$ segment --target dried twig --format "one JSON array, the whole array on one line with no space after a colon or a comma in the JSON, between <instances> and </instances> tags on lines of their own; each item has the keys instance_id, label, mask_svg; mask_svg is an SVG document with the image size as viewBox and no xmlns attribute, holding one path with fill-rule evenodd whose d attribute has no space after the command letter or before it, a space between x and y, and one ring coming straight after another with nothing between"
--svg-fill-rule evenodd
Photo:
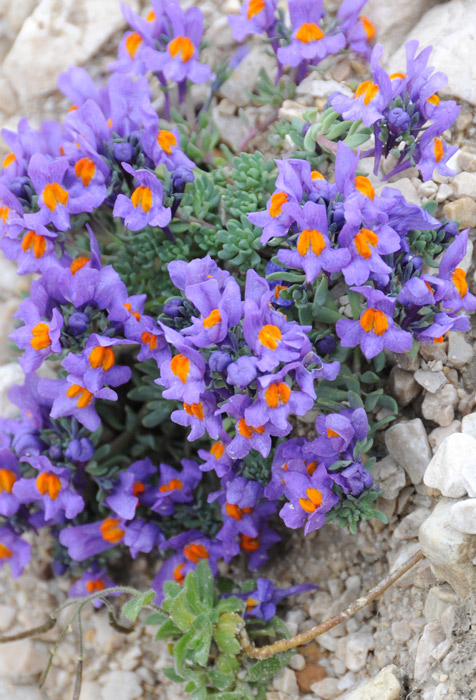
<instances>
[{"instance_id":1,"label":"dried twig","mask_svg":"<svg viewBox=\"0 0 476 700\"><path fill-rule=\"evenodd\" d=\"M259 659L265 659L276 654L308 643L320 635L353 616L361 609L365 607L379 596L416 564L425 557L421 549L408 560L376 585L364 596L357 599L344 610L308 630L288 639L284 639L259 648L249 643L247 636L243 637L243 650L248 656Z\"/></svg>"}]
</instances>

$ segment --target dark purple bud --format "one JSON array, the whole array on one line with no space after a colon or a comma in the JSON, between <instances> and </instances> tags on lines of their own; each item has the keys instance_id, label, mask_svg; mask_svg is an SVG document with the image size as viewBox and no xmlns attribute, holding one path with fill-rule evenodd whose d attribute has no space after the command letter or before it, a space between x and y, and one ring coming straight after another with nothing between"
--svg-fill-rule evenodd
<instances>
[{"instance_id":1,"label":"dark purple bud","mask_svg":"<svg viewBox=\"0 0 476 700\"><path fill-rule=\"evenodd\" d=\"M164 314L165 314L171 318L176 318L180 316L183 308L183 300L178 298L174 298L168 300L164 305L163 310Z\"/></svg>"},{"instance_id":2,"label":"dark purple bud","mask_svg":"<svg viewBox=\"0 0 476 700\"><path fill-rule=\"evenodd\" d=\"M115 143L113 147L113 151L114 157L117 161L122 162L130 162L133 158L134 154L134 150L131 144L127 142L121 142L119 143Z\"/></svg>"},{"instance_id":3,"label":"dark purple bud","mask_svg":"<svg viewBox=\"0 0 476 700\"><path fill-rule=\"evenodd\" d=\"M232 359L229 354L223 351L216 351L211 354L209 361L209 365L211 370L217 372L221 372L225 371L228 366L232 361Z\"/></svg>"},{"instance_id":4,"label":"dark purple bud","mask_svg":"<svg viewBox=\"0 0 476 700\"><path fill-rule=\"evenodd\" d=\"M9 184L8 188L16 197L21 198L28 198L24 188L25 184L30 182L29 177L24 176L14 178Z\"/></svg>"},{"instance_id":5,"label":"dark purple bud","mask_svg":"<svg viewBox=\"0 0 476 700\"><path fill-rule=\"evenodd\" d=\"M459 230L457 224L453 221L449 221L445 226L445 231L447 235L447 237L455 237L459 235Z\"/></svg>"},{"instance_id":6,"label":"dark purple bud","mask_svg":"<svg viewBox=\"0 0 476 700\"><path fill-rule=\"evenodd\" d=\"M18 457L35 454L42 451L43 446L41 441L37 435L36 431L33 431L29 428L20 428L13 438L12 445Z\"/></svg>"},{"instance_id":7,"label":"dark purple bud","mask_svg":"<svg viewBox=\"0 0 476 700\"><path fill-rule=\"evenodd\" d=\"M410 116L406 111L399 107L396 107L389 111L388 121L391 131L404 131L409 128L410 120Z\"/></svg>"},{"instance_id":8,"label":"dark purple bud","mask_svg":"<svg viewBox=\"0 0 476 700\"><path fill-rule=\"evenodd\" d=\"M194 175L192 171L188 168L182 166L177 168L172 174L173 184L173 188L174 192L183 192L187 182L192 182L194 179Z\"/></svg>"},{"instance_id":9,"label":"dark purple bud","mask_svg":"<svg viewBox=\"0 0 476 700\"><path fill-rule=\"evenodd\" d=\"M56 461L62 458L63 452L60 446L58 445L51 445L48 451L48 457L52 460Z\"/></svg>"},{"instance_id":10,"label":"dark purple bud","mask_svg":"<svg viewBox=\"0 0 476 700\"><path fill-rule=\"evenodd\" d=\"M85 313L81 312L76 312L71 315L68 324L68 331L74 336L80 335L86 331L88 327L89 323L89 318Z\"/></svg>"},{"instance_id":11,"label":"dark purple bud","mask_svg":"<svg viewBox=\"0 0 476 700\"><path fill-rule=\"evenodd\" d=\"M336 341L334 337L330 335L327 335L319 341L316 346L318 352L322 355L331 354L335 351L337 346Z\"/></svg>"},{"instance_id":12,"label":"dark purple bud","mask_svg":"<svg viewBox=\"0 0 476 700\"><path fill-rule=\"evenodd\" d=\"M65 453L65 456L73 462L87 462L94 456L94 448L92 442L87 438L84 437L79 439L74 439L69 443Z\"/></svg>"},{"instance_id":13,"label":"dark purple bud","mask_svg":"<svg viewBox=\"0 0 476 700\"><path fill-rule=\"evenodd\" d=\"M419 256L414 255L410 254L407 254L403 259L403 264L406 265L412 264L413 268L413 270L418 271L421 269L423 263L423 259Z\"/></svg>"},{"instance_id":14,"label":"dark purple bud","mask_svg":"<svg viewBox=\"0 0 476 700\"><path fill-rule=\"evenodd\" d=\"M333 222L337 224L341 224L345 223L344 203L342 202L337 202L334 204L333 217Z\"/></svg>"}]
</instances>

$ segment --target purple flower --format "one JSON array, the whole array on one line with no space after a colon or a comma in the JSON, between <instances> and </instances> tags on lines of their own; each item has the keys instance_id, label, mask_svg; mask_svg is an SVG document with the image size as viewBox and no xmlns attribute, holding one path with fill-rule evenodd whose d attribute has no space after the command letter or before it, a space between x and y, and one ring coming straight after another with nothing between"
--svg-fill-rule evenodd
<instances>
[{"instance_id":1,"label":"purple flower","mask_svg":"<svg viewBox=\"0 0 476 700\"><path fill-rule=\"evenodd\" d=\"M135 170L127 163L123 161L122 166L129 174L133 175L138 184L129 198L122 194L118 195L114 207L113 216L123 218L125 224L130 230L137 231L142 229L149 225L162 227L167 225L171 218L171 210L163 206L163 186L153 172L143 169Z\"/></svg>"},{"instance_id":2,"label":"purple flower","mask_svg":"<svg viewBox=\"0 0 476 700\"><path fill-rule=\"evenodd\" d=\"M13 530L7 525L0 528L0 568L7 563L10 565L11 571L14 578L17 578L23 571L30 559L31 549L30 545L23 539L15 534Z\"/></svg>"},{"instance_id":3,"label":"purple flower","mask_svg":"<svg viewBox=\"0 0 476 700\"><path fill-rule=\"evenodd\" d=\"M61 530L59 537L60 543L68 549L69 556L76 561L83 561L87 559L111 548L123 541L126 530L121 519L107 516L104 520L71 527Z\"/></svg>"},{"instance_id":4,"label":"purple flower","mask_svg":"<svg viewBox=\"0 0 476 700\"><path fill-rule=\"evenodd\" d=\"M139 319L132 317L124 323L124 333L127 339L140 344L140 350L137 357L138 361L143 361L153 358L159 366L163 362L171 359L171 353L163 332L157 325L152 317L142 314Z\"/></svg>"},{"instance_id":5,"label":"purple flower","mask_svg":"<svg viewBox=\"0 0 476 700\"><path fill-rule=\"evenodd\" d=\"M375 226L374 229L363 226L353 231L349 228L339 236L339 245L347 248L352 258L342 269L345 280L348 285L362 285L369 279L387 280L393 269L383 261L382 256L398 251L401 245L400 236L389 226L384 224L379 226Z\"/></svg>"},{"instance_id":6,"label":"purple flower","mask_svg":"<svg viewBox=\"0 0 476 700\"><path fill-rule=\"evenodd\" d=\"M1 250L8 259L16 261L19 275L42 272L47 268L55 264L60 265L55 248L55 239L58 235L41 224L37 214L25 214L21 222L22 228L26 230L21 238L10 238L7 233L0 241Z\"/></svg>"},{"instance_id":7,"label":"purple flower","mask_svg":"<svg viewBox=\"0 0 476 700\"><path fill-rule=\"evenodd\" d=\"M188 287L208 280L212 278L216 279L219 285L220 290L224 288L225 283L230 276L230 273L218 267L217 263L208 255L200 259L195 259L190 262L182 261L173 261L168 264L168 272L171 280L175 287L183 291Z\"/></svg>"},{"instance_id":8,"label":"purple flower","mask_svg":"<svg viewBox=\"0 0 476 700\"><path fill-rule=\"evenodd\" d=\"M248 387L257 377L257 358L246 355L238 358L238 360L227 365L227 383L233 386L237 386L240 388Z\"/></svg>"},{"instance_id":9,"label":"purple flower","mask_svg":"<svg viewBox=\"0 0 476 700\"><path fill-rule=\"evenodd\" d=\"M290 46L278 48L277 55L279 62L285 65L297 66L303 61L316 62L321 60L330 54L335 54L345 47L346 41L344 34L340 31L325 35L319 25L323 13L321 0L289 0L289 9L293 31Z\"/></svg>"},{"instance_id":10,"label":"purple flower","mask_svg":"<svg viewBox=\"0 0 476 700\"><path fill-rule=\"evenodd\" d=\"M70 441L65 451L65 457L73 462L84 464L91 460L94 455L94 447L91 441L85 437L80 438L76 438Z\"/></svg>"},{"instance_id":11,"label":"purple flower","mask_svg":"<svg viewBox=\"0 0 476 700\"><path fill-rule=\"evenodd\" d=\"M204 460L204 464L199 465L200 470L204 472L214 470L219 478L226 476L232 471L233 461L226 451L226 446L230 441L229 437L224 435L223 439L214 442L209 451L200 448L198 451L200 458Z\"/></svg>"},{"instance_id":12,"label":"purple flower","mask_svg":"<svg viewBox=\"0 0 476 700\"><path fill-rule=\"evenodd\" d=\"M45 522L51 521L63 514L68 519L72 519L84 509L85 504L83 498L72 489L70 485L71 470L65 468L55 467L45 455L30 457L23 457L21 461L30 463L39 474L29 478L22 478L17 480L13 486L13 493L21 503L37 503L43 509Z\"/></svg>"},{"instance_id":13,"label":"purple flower","mask_svg":"<svg viewBox=\"0 0 476 700\"><path fill-rule=\"evenodd\" d=\"M463 309L469 312L476 311L476 297L469 292L465 271L461 268L456 266L462 261L466 253L469 230L468 228L455 238L455 239L447 249L441 259L439 270L439 279L448 281L448 285L445 290L444 295L438 298L443 308L448 309L454 313Z\"/></svg>"},{"instance_id":14,"label":"purple flower","mask_svg":"<svg viewBox=\"0 0 476 700\"><path fill-rule=\"evenodd\" d=\"M353 97L349 97L339 94L335 95L331 100L331 105L335 111L342 115L344 119L353 121L362 120L366 127L370 127L384 116L384 111L388 106L392 98L392 81L380 64L380 60L383 53L383 48L382 44L377 44L372 51L371 62L371 67L373 80L366 80L359 85Z\"/></svg>"},{"instance_id":15,"label":"purple flower","mask_svg":"<svg viewBox=\"0 0 476 700\"><path fill-rule=\"evenodd\" d=\"M300 584L283 589L275 587L269 579L260 577L256 579L256 589L247 593L233 595L245 601L246 606L245 613L245 617L260 618L267 622L275 616L277 605L286 597L293 595L297 595L308 591L317 589L318 587L311 584Z\"/></svg>"},{"instance_id":16,"label":"purple flower","mask_svg":"<svg viewBox=\"0 0 476 700\"><path fill-rule=\"evenodd\" d=\"M105 385L116 387L129 381L132 373L129 366L117 366L113 346L130 345L128 340L119 339L102 336L93 333L89 337L82 354L78 356L73 353L69 353L62 362L62 366L72 375L82 378L84 386L91 392L97 392Z\"/></svg>"},{"instance_id":17,"label":"purple flower","mask_svg":"<svg viewBox=\"0 0 476 700\"><path fill-rule=\"evenodd\" d=\"M166 9L167 15L172 27L172 38L168 43L165 52L159 52L149 48L144 49L143 58L148 69L162 73L166 79L179 83L188 80L195 83L204 83L212 78L212 73L210 67L199 62L200 45L203 34L203 15L200 9L196 7L190 7L184 12L179 5L169 4Z\"/></svg>"},{"instance_id":18,"label":"purple flower","mask_svg":"<svg viewBox=\"0 0 476 700\"><path fill-rule=\"evenodd\" d=\"M182 471L178 471L169 465L165 464L159 464L160 477L157 492L149 494L148 499L151 509L159 513L164 516L171 515L174 511L174 503L187 503L193 501L193 493L196 487L202 478L202 473L195 461L187 459L182 459Z\"/></svg>"},{"instance_id":19,"label":"purple flower","mask_svg":"<svg viewBox=\"0 0 476 700\"><path fill-rule=\"evenodd\" d=\"M132 463L129 468L119 474L119 480L112 492L105 500L105 504L116 514L121 518L125 520L131 520L135 517L136 510L146 489L146 483L150 477L157 473L157 469L148 458Z\"/></svg>"},{"instance_id":20,"label":"purple flower","mask_svg":"<svg viewBox=\"0 0 476 700\"><path fill-rule=\"evenodd\" d=\"M10 449L4 448L0 450L0 515L8 518L13 515L18 511L20 505L19 501L13 492L13 487L19 478L20 474L18 459Z\"/></svg>"},{"instance_id":21,"label":"purple flower","mask_svg":"<svg viewBox=\"0 0 476 700\"><path fill-rule=\"evenodd\" d=\"M67 231L70 227L69 210L69 202L70 196L64 185L64 178L69 166L67 160L61 158L50 162L40 153L35 153L31 158L28 170L28 174L38 195L38 202L42 215L42 224L52 223L59 231Z\"/></svg>"},{"instance_id":22,"label":"purple flower","mask_svg":"<svg viewBox=\"0 0 476 700\"><path fill-rule=\"evenodd\" d=\"M21 203L17 198L5 185L0 183L0 236L7 236L14 239L22 232L23 228L22 222L23 212L23 208Z\"/></svg>"},{"instance_id":23,"label":"purple flower","mask_svg":"<svg viewBox=\"0 0 476 700\"><path fill-rule=\"evenodd\" d=\"M460 331L465 332L470 329L470 321L468 317L464 315L460 315L453 317L445 313L437 313L435 316L431 325L421 330L416 331L417 338L422 344L439 343L444 342L446 334L450 331Z\"/></svg>"},{"instance_id":24,"label":"purple flower","mask_svg":"<svg viewBox=\"0 0 476 700\"><path fill-rule=\"evenodd\" d=\"M166 339L180 352L173 356L171 360L162 362L160 366L160 378L155 382L166 387L163 396L168 399L175 399L190 404L198 403L205 390L205 383L204 378L206 367L205 361L198 351L186 345L181 335L172 329L162 325Z\"/></svg>"},{"instance_id":25,"label":"purple flower","mask_svg":"<svg viewBox=\"0 0 476 700\"><path fill-rule=\"evenodd\" d=\"M256 570L265 564L269 560L268 549L281 540L281 537L267 524L270 514L275 512L275 502L264 502L256 507L253 514L258 518L262 515L264 516L260 523L258 534L254 537L243 534L240 535L239 542L241 551L248 555L248 566L251 571Z\"/></svg>"},{"instance_id":26,"label":"purple flower","mask_svg":"<svg viewBox=\"0 0 476 700\"><path fill-rule=\"evenodd\" d=\"M278 259L285 266L304 270L306 274L306 282L311 283L320 274L321 270L332 273L341 271L350 261L350 253L346 250L333 248L328 236L328 223L326 206L309 201L301 208L296 205L290 205L288 210L301 229L296 242L296 250L279 249L278 254Z\"/></svg>"},{"instance_id":27,"label":"purple flower","mask_svg":"<svg viewBox=\"0 0 476 700\"><path fill-rule=\"evenodd\" d=\"M312 475L298 471L289 470L285 485L285 493L290 502L286 503L279 514L288 528L295 529L305 526L304 531L305 535L321 527L325 523L326 513L334 507L339 500L338 496L332 492L332 481L328 474L324 465L318 465Z\"/></svg>"},{"instance_id":28,"label":"purple flower","mask_svg":"<svg viewBox=\"0 0 476 700\"><path fill-rule=\"evenodd\" d=\"M340 6L337 15L339 22L340 29L345 33L348 46L355 51L369 57L371 53L369 45L375 34L375 28L371 21L365 16L359 16L360 11L365 4L367 0L344 0Z\"/></svg>"},{"instance_id":29,"label":"purple flower","mask_svg":"<svg viewBox=\"0 0 476 700\"><path fill-rule=\"evenodd\" d=\"M398 353L404 353L412 348L412 336L409 332L399 329L393 321L396 299L387 296L381 292L364 286L365 287L353 287L351 291L356 291L364 295L367 301L367 308L361 315L359 320L339 319L336 325L336 331L343 347L355 347L359 344L366 359L371 359L380 353L385 348Z\"/></svg>"},{"instance_id":30,"label":"purple flower","mask_svg":"<svg viewBox=\"0 0 476 700\"><path fill-rule=\"evenodd\" d=\"M255 427L248 425L245 419L245 411L252 403L252 399L246 395L233 395L219 410L220 413L226 413L236 419L236 432L235 436L226 448L228 455L233 459L240 459L244 457L249 453L251 449L257 450L263 457L267 457L271 449L271 435L278 435L283 436L289 432L288 429L282 430L275 427L269 422ZM267 416L263 416L264 421Z\"/></svg>"},{"instance_id":31,"label":"purple flower","mask_svg":"<svg viewBox=\"0 0 476 700\"><path fill-rule=\"evenodd\" d=\"M340 472L332 472L330 475L333 481L343 488L344 493L349 493L355 497L359 496L364 490L373 486L373 480L370 474L365 468L361 461L357 461L344 469Z\"/></svg>"},{"instance_id":32,"label":"purple flower","mask_svg":"<svg viewBox=\"0 0 476 700\"><path fill-rule=\"evenodd\" d=\"M149 553L155 548L159 546L165 539L158 525L152 522L147 522L139 518L135 518L132 522L128 524L124 540L124 544L129 548L132 558L135 559L140 552Z\"/></svg>"},{"instance_id":33,"label":"purple flower","mask_svg":"<svg viewBox=\"0 0 476 700\"><path fill-rule=\"evenodd\" d=\"M206 432L212 439L216 439L222 435L223 431L221 420L216 414L217 406L215 395L211 392L204 392L201 397L199 402L191 404L183 402L183 409L174 411L171 415L171 419L178 424L187 427L191 427L191 431L187 438L190 442L202 437Z\"/></svg>"},{"instance_id":34,"label":"purple flower","mask_svg":"<svg viewBox=\"0 0 476 700\"><path fill-rule=\"evenodd\" d=\"M316 430L319 436L308 447L309 452L314 456L334 461L341 455L347 456L351 455L356 442L364 440L368 434L369 426L367 415L363 408L358 408L354 410L344 409L339 413L333 413L326 416L319 416L316 420Z\"/></svg>"},{"instance_id":35,"label":"purple flower","mask_svg":"<svg viewBox=\"0 0 476 700\"><path fill-rule=\"evenodd\" d=\"M247 0L242 7L238 15L227 15L228 21L233 30L233 37L236 42L242 42L249 34L260 34L267 33L271 35L274 29L276 22L276 15L277 0Z\"/></svg>"},{"instance_id":36,"label":"purple flower","mask_svg":"<svg viewBox=\"0 0 476 700\"><path fill-rule=\"evenodd\" d=\"M69 416L73 416L90 431L94 432L100 425L101 421L94 406L95 399L117 400L117 393L109 388L102 388L97 391L90 391L81 383L83 379L70 374L66 379L54 380L43 378L40 383L40 389L46 397L53 401L50 414L52 418L57 418Z\"/></svg>"},{"instance_id":37,"label":"purple flower","mask_svg":"<svg viewBox=\"0 0 476 700\"><path fill-rule=\"evenodd\" d=\"M234 327L241 320L243 304L241 300L241 294L239 284L231 277L226 280L224 287L221 290L218 280L213 278L206 281L185 288L185 295L194 305L200 313L200 318L192 317L192 325L181 332L190 338L191 342L198 347L203 348L222 342L226 337L230 328Z\"/></svg>"},{"instance_id":38,"label":"purple flower","mask_svg":"<svg viewBox=\"0 0 476 700\"><path fill-rule=\"evenodd\" d=\"M69 591L69 597L86 597L95 593L99 593L107 588L112 587L115 585L113 581L108 575L105 569L101 569L96 565L89 570L84 572L81 577L74 582ZM98 609L104 604L98 599L93 601L94 607ZM114 595L120 595L119 593Z\"/></svg>"},{"instance_id":39,"label":"purple flower","mask_svg":"<svg viewBox=\"0 0 476 700\"><path fill-rule=\"evenodd\" d=\"M452 107L442 113L438 120L426 129L421 137L419 144L419 150L420 156L416 163L416 167L420 170L423 180L426 181L431 179L435 168L440 175L449 176L454 176L455 172L449 168L447 164L449 159L457 152L458 146L448 146L441 134L453 124L457 116L460 107L453 103Z\"/></svg>"},{"instance_id":40,"label":"purple flower","mask_svg":"<svg viewBox=\"0 0 476 700\"><path fill-rule=\"evenodd\" d=\"M64 321L62 316L57 309L53 309L51 320L45 322L32 298L27 298L22 303L14 316L23 320L25 325L8 335L25 353L19 360L23 370L27 374L37 369L51 353L60 353L62 349L60 339Z\"/></svg>"},{"instance_id":41,"label":"purple flower","mask_svg":"<svg viewBox=\"0 0 476 700\"><path fill-rule=\"evenodd\" d=\"M144 151L151 159L156 167L157 166L164 163L168 170L172 172L179 168L186 168L191 170L195 168L195 163L187 157L180 147L179 133L177 129L168 130L158 128L158 121L152 123L144 131L142 138L142 146Z\"/></svg>"}]
</instances>

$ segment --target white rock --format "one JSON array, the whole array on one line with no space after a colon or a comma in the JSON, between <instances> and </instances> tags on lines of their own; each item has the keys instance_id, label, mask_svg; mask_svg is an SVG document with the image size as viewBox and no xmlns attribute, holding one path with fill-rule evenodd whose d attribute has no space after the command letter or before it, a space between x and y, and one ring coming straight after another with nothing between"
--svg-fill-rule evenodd
<instances>
[{"instance_id":1,"label":"white rock","mask_svg":"<svg viewBox=\"0 0 476 700\"><path fill-rule=\"evenodd\" d=\"M453 605L458 603L458 597L448 584L444 584L437 586L433 586L429 591L425 602L424 611L424 616L427 622L439 621L444 611L449 605Z\"/></svg>"},{"instance_id":2,"label":"white rock","mask_svg":"<svg viewBox=\"0 0 476 700\"><path fill-rule=\"evenodd\" d=\"M372 634L363 632L348 635L346 639L344 662L349 670L356 672L363 668L365 665L368 653L371 650L375 648L374 639Z\"/></svg>"},{"instance_id":3,"label":"white rock","mask_svg":"<svg viewBox=\"0 0 476 700\"><path fill-rule=\"evenodd\" d=\"M30 680L43 671L48 659L48 653L46 645L31 639L26 639L1 645L0 662L0 677L7 679L22 681L26 681Z\"/></svg>"},{"instance_id":4,"label":"white rock","mask_svg":"<svg viewBox=\"0 0 476 700\"><path fill-rule=\"evenodd\" d=\"M72 65L81 65L91 58L106 41L125 24L119 3L115 0L82 0L81 4L75 0L42 0L32 14L25 21L3 65L4 71L20 98L24 103L55 90L58 75Z\"/></svg>"},{"instance_id":5,"label":"white rock","mask_svg":"<svg viewBox=\"0 0 476 700\"><path fill-rule=\"evenodd\" d=\"M426 486L437 489L445 496L451 498L459 498L467 495L476 496L476 439L466 433L454 433L443 441L426 469L423 480Z\"/></svg>"},{"instance_id":6,"label":"white rock","mask_svg":"<svg viewBox=\"0 0 476 700\"><path fill-rule=\"evenodd\" d=\"M454 190L451 184L444 183L439 186L439 188L435 198L438 203L444 202L454 195Z\"/></svg>"},{"instance_id":7,"label":"white rock","mask_svg":"<svg viewBox=\"0 0 476 700\"><path fill-rule=\"evenodd\" d=\"M22 385L24 381L24 374L20 366L16 361L5 365L0 366L0 416L4 418L11 418L16 417L19 413L19 409L9 401L7 394L9 389L14 385L18 384Z\"/></svg>"},{"instance_id":8,"label":"white rock","mask_svg":"<svg viewBox=\"0 0 476 700\"><path fill-rule=\"evenodd\" d=\"M474 227L476 224L476 202L472 199L468 197L464 197L453 202L447 203L443 208L444 215L449 219L459 222L460 229L464 229L468 227Z\"/></svg>"},{"instance_id":9,"label":"white rock","mask_svg":"<svg viewBox=\"0 0 476 700\"><path fill-rule=\"evenodd\" d=\"M38 3L37 0L15 0L14 2L10 2L7 13L6 18L10 28L13 34L17 34L26 18L30 15Z\"/></svg>"},{"instance_id":10,"label":"white rock","mask_svg":"<svg viewBox=\"0 0 476 700\"><path fill-rule=\"evenodd\" d=\"M468 414L462 418L462 423L461 432L470 436L476 439L476 412Z\"/></svg>"},{"instance_id":11,"label":"white rock","mask_svg":"<svg viewBox=\"0 0 476 700\"><path fill-rule=\"evenodd\" d=\"M449 426L439 427L434 429L428 436L429 442L434 455L445 438L457 432L461 432L461 421L455 419Z\"/></svg>"},{"instance_id":12,"label":"white rock","mask_svg":"<svg viewBox=\"0 0 476 700\"><path fill-rule=\"evenodd\" d=\"M466 341L463 333L453 331L449 333L448 356L448 360L451 365L456 368L461 368L472 360L474 353L472 346Z\"/></svg>"},{"instance_id":13,"label":"white rock","mask_svg":"<svg viewBox=\"0 0 476 700\"><path fill-rule=\"evenodd\" d=\"M398 643L403 643L409 640L413 636L413 631L409 624L406 620L393 621L391 627L391 631L393 639Z\"/></svg>"},{"instance_id":14,"label":"white rock","mask_svg":"<svg viewBox=\"0 0 476 700\"><path fill-rule=\"evenodd\" d=\"M248 55L244 58L228 80L220 88L220 94L230 100L237 106L241 107L249 104L249 91L253 90L259 75L261 69L265 70L273 81L276 74L276 62L273 57L264 52L260 46L255 46L250 51Z\"/></svg>"},{"instance_id":15,"label":"white rock","mask_svg":"<svg viewBox=\"0 0 476 700\"><path fill-rule=\"evenodd\" d=\"M409 540L418 537L418 530L420 526L429 515L429 509L421 507L416 509L404 518L403 519L394 530L392 537L398 540Z\"/></svg>"},{"instance_id":16,"label":"white rock","mask_svg":"<svg viewBox=\"0 0 476 700\"><path fill-rule=\"evenodd\" d=\"M337 679L328 677L324 679L313 684L310 689L316 695L323 700L331 700L339 695L340 691L339 687L339 683Z\"/></svg>"},{"instance_id":17,"label":"white rock","mask_svg":"<svg viewBox=\"0 0 476 700\"><path fill-rule=\"evenodd\" d=\"M0 631L4 632L10 628L14 621L16 616L16 611L14 607L8 605L0 604Z\"/></svg>"},{"instance_id":18,"label":"white rock","mask_svg":"<svg viewBox=\"0 0 476 700\"><path fill-rule=\"evenodd\" d=\"M457 198L462 197L467 197L476 198L476 173L466 172L461 172L456 175L452 181L454 193Z\"/></svg>"},{"instance_id":19,"label":"white rock","mask_svg":"<svg viewBox=\"0 0 476 700\"><path fill-rule=\"evenodd\" d=\"M0 680L0 700L48 700L45 694L37 688L33 686L15 686L4 680ZM84 700L88 700L86 697Z\"/></svg>"},{"instance_id":20,"label":"white rock","mask_svg":"<svg viewBox=\"0 0 476 700\"><path fill-rule=\"evenodd\" d=\"M476 105L476 64L468 58L476 55L476 3L472 0L451 0L451 2L441 3L426 12L417 25L412 27L405 39L419 39L421 49L433 45L433 52L430 59L430 65L438 66L448 75L449 83L439 91L440 95L453 97ZM385 63L391 72L405 70L405 52L403 42L399 38L398 51ZM398 16L394 20L398 22Z\"/></svg>"},{"instance_id":21,"label":"white rock","mask_svg":"<svg viewBox=\"0 0 476 700\"><path fill-rule=\"evenodd\" d=\"M347 87L336 81L331 79L327 80L321 78L315 72L311 72L298 86L296 90L296 95L308 95L314 97L322 97L327 98L335 92L339 92L347 96L352 96L353 92Z\"/></svg>"},{"instance_id":22,"label":"white rock","mask_svg":"<svg viewBox=\"0 0 476 700\"><path fill-rule=\"evenodd\" d=\"M451 512L453 518L452 523L455 529L462 533L471 534L476 534L476 498L459 501L452 506Z\"/></svg>"},{"instance_id":23,"label":"white rock","mask_svg":"<svg viewBox=\"0 0 476 700\"><path fill-rule=\"evenodd\" d=\"M299 691L295 674L293 670L289 668L284 668L273 680L273 686L276 690L289 695L292 697L296 697L298 695Z\"/></svg>"},{"instance_id":24,"label":"white rock","mask_svg":"<svg viewBox=\"0 0 476 700\"><path fill-rule=\"evenodd\" d=\"M402 466L397 463L390 455L375 463L371 471L373 479L378 485L378 490L382 492L382 499L392 500L396 498L406 483L405 471Z\"/></svg>"},{"instance_id":25,"label":"white rock","mask_svg":"<svg viewBox=\"0 0 476 700\"><path fill-rule=\"evenodd\" d=\"M431 622L426 625L420 638L418 644L414 668L414 679L419 684L425 677L433 661L430 657L431 652L442 642L446 639L440 622Z\"/></svg>"},{"instance_id":26,"label":"white rock","mask_svg":"<svg viewBox=\"0 0 476 700\"><path fill-rule=\"evenodd\" d=\"M431 393L435 393L447 383L446 375L441 371L433 372L430 370L418 369L414 375L415 381L423 387L427 391Z\"/></svg>"},{"instance_id":27,"label":"white rock","mask_svg":"<svg viewBox=\"0 0 476 700\"><path fill-rule=\"evenodd\" d=\"M395 674L396 668L393 664L384 668L373 678L358 687L341 696L338 700L397 700L400 698L401 688L400 683Z\"/></svg>"},{"instance_id":28,"label":"white rock","mask_svg":"<svg viewBox=\"0 0 476 700\"><path fill-rule=\"evenodd\" d=\"M458 163L462 170L469 172L476 172L476 153L465 148L462 148L459 153L458 158Z\"/></svg>"},{"instance_id":29,"label":"white rock","mask_svg":"<svg viewBox=\"0 0 476 700\"><path fill-rule=\"evenodd\" d=\"M458 395L456 389L453 385L448 383L434 394L427 393L422 404L422 414L427 420L431 420L442 426L448 426L454 421L454 409L458 401Z\"/></svg>"},{"instance_id":30,"label":"white rock","mask_svg":"<svg viewBox=\"0 0 476 700\"><path fill-rule=\"evenodd\" d=\"M417 484L421 483L426 468L431 458L431 451L428 442L426 431L421 419L417 418L410 421L399 423L386 430L385 439L386 446L391 457L404 468L410 479L413 484Z\"/></svg>"},{"instance_id":31,"label":"white rock","mask_svg":"<svg viewBox=\"0 0 476 700\"><path fill-rule=\"evenodd\" d=\"M476 567L472 562L476 552L476 536L462 533L455 529L453 525L454 517L452 511L455 501L444 498L438 502L430 517L420 527L419 536L420 544L423 552L429 561L436 577L448 582L459 596L466 597L476 588Z\"/></svg>"},{"instance_id":32,"label":"white rock","mask_svg":"<svg viewBox=\"0 0 476 700\"><path fill-rule=\"evenodd\" d=\"M292 656L290 660L289 665L292 669L297 670L302 670L306 667L306 662L305 657L301 654L297 653Z\"/></svg>"},{"instance_id":33,"label":"white rock","mask_svg":"<svg viewBox=\"0 0 476 700\"><path fill-rule=\"evenodd\" d=\"M398 7L398 13L393 12L395 8L391 3L383 2L380 0L369 0L365 6L365 15L374 23L379 43L382 43L385 47L387 56L392 52L402 45L408 32L412 29L422 16L432 5L432 0L399 0Z\"/></svg>"},{"instance_id":34,"label":"white rock","mask_svg":"<svg viewBox=\"0 0 476 700\"><path fill-rule=\"evenodd\" d=\"M101 683L103 686L101 692L101 700L136 700L142 696L142 689L136 675L130 671L115 670L109 672L103 673L101 677Z\"/></svg>"}]
</instances>

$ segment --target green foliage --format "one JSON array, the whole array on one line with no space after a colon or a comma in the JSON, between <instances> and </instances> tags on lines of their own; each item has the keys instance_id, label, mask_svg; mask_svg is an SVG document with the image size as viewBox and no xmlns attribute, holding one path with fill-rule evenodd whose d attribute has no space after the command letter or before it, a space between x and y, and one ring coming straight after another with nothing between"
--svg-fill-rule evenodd
<instances>
[{"instance_id":1,"label":"green foliage","mask_svg":"<svg viewBox=\"0 0 476 700\"><path fill-rule=\"evenodd\" d=\"M381 511L375 508L373 504L380 494L379 492L373 490L369 490L359 497L354 497L349 494L345 495L341 495L342 499L327 515L327 521L334 521L341 527L348 527L351 533L356 534L357 530L357 525L359 521L363 522L370 519L375 518L383 523L388 524L388 517Z\"/></svg>"},{"instance_id":2,"label":"green foliage","mask_svg":"<svg viewBox=\"0 0 476 700\"><path fill-rule=\"evenodd\" d=\"M155 613L147 618L146 624L158 626L155 639L171 639L170 649L174 663L173 667L166 669L165 673L170 680L186 683L185 689L190 695L191 700L253 700L264 698L269 680L288 663L290 652L279 654L267 660L256 662L243 653L241 639L246 626L243 616L245 604L239 598L232 596L224 598L219 597L208 561L202 560L194 571L189 572L181 586L172 580L166 583L164 589L166 594L159 613ZM289 634L282 620L275 618L266 625L257 619L251 623L249 632L252 637L281 635L285 637ZM122 614L131 619L136 619L142 607L151 602L147 593L125 604Z\"/></svg>"},{"instance_id":3,"label":"green foliage","mask_svg":"<svg viewBox=\"0 0 476 700\"><path fill-rule=\"evenodd\" d=\"M319 136L322 136L329 141L342 141L351 148L355 148L367 141L371 133L371 129L363 126L361 120L357 121L353 121L345 120L330 107L322 113L317 121L313 121L317 118L317 110L312 110L303 115L309 122L313 122L307 131L304 140L304 146L306 150L311 151L315 149L316 143L325 150L332 152L326 146L323 140L319 140Z\"/></svg>"}]
</instances>

